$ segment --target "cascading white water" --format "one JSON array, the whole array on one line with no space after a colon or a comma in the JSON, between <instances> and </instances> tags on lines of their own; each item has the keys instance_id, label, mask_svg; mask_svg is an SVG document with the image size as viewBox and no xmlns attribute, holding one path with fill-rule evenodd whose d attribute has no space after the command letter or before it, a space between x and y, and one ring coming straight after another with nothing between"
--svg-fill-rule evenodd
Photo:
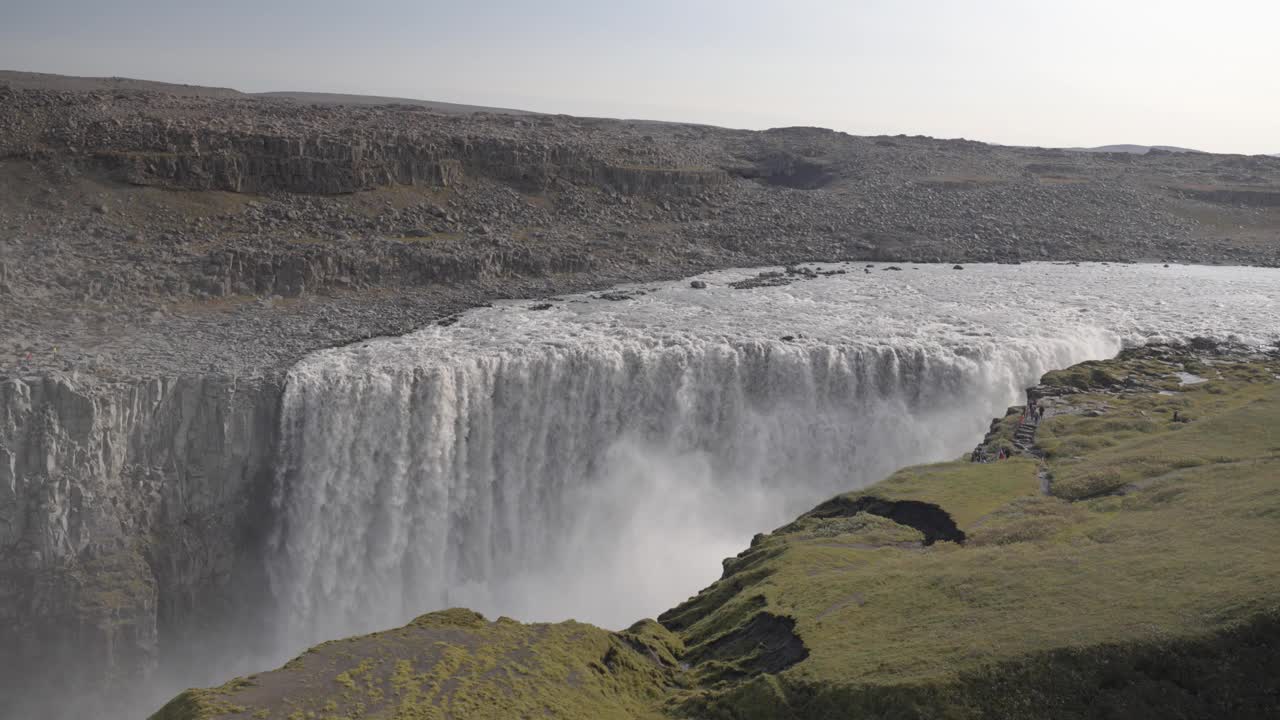
<instances>
[{"instance_id":1,"label":"cascading white water","mask_svg":"<svg viewBox=\"0 0 1280 720\"><path fill-rule=\"evenodd\" d=\"M671 606L717 577L719 560L740 550L753 533L774 527L835 492L868 484L904 464L953 457L972 447L987 424L1046 370L1116 353L1123 343L1231 331L1259 343L1279 328L1280 298L1274 270L1029 265L846 274L780 287L735 292L723 284L743 273L715 273L706 291L669 283L627 303L571 298L539 312L514 303L471 312L455 325L314 354L291 371L285 397L276 533L269 565L289 650L322 639L396 625L419 613L455 604L538 621L574 617L616 628ZM1188 286L1212 299L1193 301Z\"/></svg>"}]
</instances>

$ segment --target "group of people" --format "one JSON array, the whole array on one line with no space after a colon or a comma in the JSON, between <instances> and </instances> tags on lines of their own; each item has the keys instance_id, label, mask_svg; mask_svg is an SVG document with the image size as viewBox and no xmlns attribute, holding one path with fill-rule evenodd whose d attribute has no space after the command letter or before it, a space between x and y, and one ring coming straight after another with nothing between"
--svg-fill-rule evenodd
<instances>
[{"instance_id":1,"label":"group of people","mask_svg":"<svg viewBox=\"0 0 1280 720\"><path fill-rule=\"evenodd\" d=\"M1033 401L1028 403L1019 418L1019 427L1028 420L1032 420L1037 423L1042 420L1045 412L1045 407Z\"/></svg>"},{"instance_id":2,"label":"group of people","mask_svg":"<svg viewBox=\"0 0 1280 720\"><path fill-rule=\"evenodd\" d=\"M1044 418L1046 407L1031 400L1022 411L1019 417L1018 424L1019 428L1029 420L1038 423ZM987 458L983 448L979 447L971 456L971 462L986 462ZM1002 447L997 452L995 460L1000 461L1013 457L1013 452Z\"/></svg>"}]
</instances>

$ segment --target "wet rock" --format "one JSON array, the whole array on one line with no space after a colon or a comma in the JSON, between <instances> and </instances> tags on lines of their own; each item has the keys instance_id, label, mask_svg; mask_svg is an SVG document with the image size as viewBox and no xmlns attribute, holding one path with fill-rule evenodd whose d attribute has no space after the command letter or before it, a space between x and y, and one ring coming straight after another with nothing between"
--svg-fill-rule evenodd
<instances>
[{"instance_id":1,"label":"wet rock","mask_svg":"<svg viewBox=\"0 0 1280 720\"><path fill-rule=\"evenodd\" d=\"M795 280L784 276L780 273L763 273L759 276L729 283L729 287L736 289L749 289L754 288L784 286L792 283Z\"/></svg>"}]
</instances>

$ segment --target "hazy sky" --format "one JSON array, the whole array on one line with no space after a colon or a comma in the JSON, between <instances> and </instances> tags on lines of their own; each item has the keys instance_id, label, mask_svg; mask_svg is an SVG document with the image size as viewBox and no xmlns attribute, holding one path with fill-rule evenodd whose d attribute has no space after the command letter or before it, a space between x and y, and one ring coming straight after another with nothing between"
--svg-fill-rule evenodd
<instances>
[{"instance_id":1,"label":"hazy sky","mask_svg":"<svg viewBox=\"0 0 1280 720\"><path fill-rule=\"evenodd\" d=\"M1055 146L1131 143L1178 145L1225 152L1280 152L1280 0L731 0L653 0L623 4L597 0L484 1L378 0L0 0L0 68L84 75L108 75L235 87L245 91L304 90L390 95L578 114L695 121L738 127L819 125L857 133L906 133Z\"/></svg>"}]
</instances>

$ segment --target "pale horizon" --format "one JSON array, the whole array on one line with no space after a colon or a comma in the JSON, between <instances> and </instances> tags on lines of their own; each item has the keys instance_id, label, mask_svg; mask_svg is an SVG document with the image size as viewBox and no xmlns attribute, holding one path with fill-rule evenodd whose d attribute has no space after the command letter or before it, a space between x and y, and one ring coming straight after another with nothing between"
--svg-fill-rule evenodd
<instances>
[{"instance_id":1,"label":"pale horizon","mask_svg":"<svg viewBox=\"0 0 1280 720\"><path fill-rule=\"evenodd\" d=\"M964 8L936 0L906 4L875 0L854 6L830 0L801 0L781 9L761 0L685 4L662 0L639 7L603 7L575 0L548 2L531 9L515 2L474 3L467 7L405 0L372 0L356 7L330 0L267 2L232 0L211 8L176 8L157 0L128 0L105 7L82 0L52 0L9 10L0 32L0 68L28 72L135 79L232 88L248 93L287 91L385 96L573 115L687 122L750 129L817 125L858 135L925 135L1024 146L1168 145L1212 152L1255 154L1280 153L1280 57L1280 4L1257 0L1226 0L1209 8L1189 1L1112 3L1084 0L1066 8L1033 7L1009 0L968 3Z\"/></svg>"}]
</instances>

